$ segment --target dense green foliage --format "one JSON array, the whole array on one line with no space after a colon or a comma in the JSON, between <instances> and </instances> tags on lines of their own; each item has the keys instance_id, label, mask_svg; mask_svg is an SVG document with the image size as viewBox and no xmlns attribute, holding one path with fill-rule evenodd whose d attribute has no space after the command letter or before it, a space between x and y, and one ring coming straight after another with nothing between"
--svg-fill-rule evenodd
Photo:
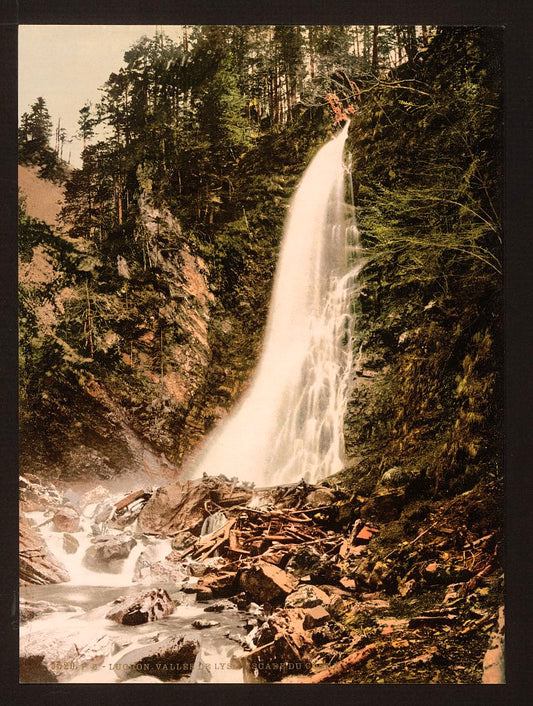
<instances>
[{"instance_id":1,"label":"dense green foliage","mask_svg":"<svg viewBox=\"0 0 533 706\"><path fill-rule=\"evenodd\" d=\"M370 257L362 293L362 336L368 362L378 369L389 366L361 433L372 448L375 467L405 466L426 473L428 487L439 489L470 487L479 477L501 473L501 371L502 349L501 314L501 238L500 207L501 179L500 32L483 29L441 29L419 61L401 68L368 89L362 109L352 127L352 143L359 221Z\"/></svg>"}]
</instances>

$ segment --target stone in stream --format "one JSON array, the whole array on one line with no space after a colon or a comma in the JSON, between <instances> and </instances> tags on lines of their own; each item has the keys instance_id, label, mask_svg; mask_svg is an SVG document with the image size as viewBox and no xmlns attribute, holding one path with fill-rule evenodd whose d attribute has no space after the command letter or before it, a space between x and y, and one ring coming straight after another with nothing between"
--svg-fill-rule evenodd
<instances>
[{"instance_id":1,"label":"stone in stream","mask_svg":"<svg viewBox=\"0 0 533 706\"><path fill-rule=\"evenodd\" d=\"M78 512L73 508L69 506L64 506L55 513L52 519L53 524L56 529L61 532L70 532L68 533L77 532L80 528L80 520Z\"/></svg>"},{"instance_id":2,"label":"stone in stream","mask_svg":"<svg viewBox=\"0 0 533 706\"><path fill-rule=\"evenodd\" d=\"M111 502L106 500L101 502L96 506L93 517L93 521L98 524L104 523L110 520L113 516L115 511L115 507Z\"/></svg>"},{"instance_id":3,"label":"stone in stream","mask_svg":"<svg viewBox=\"0 0 533 706\"><path fill-rule=\"evenodd\" d=\"M126 679L132 674L138 675L143 674L165 680L176 680L191 673L200 647L197 641L187 640L183 637L172 636L162 641L136 649L123 655L120 661L113 665L116 675L121 679Z\"/></svg>"},{"instance_id":4,"label":"stone in stream","mask_svg":"<svg viewBox=\"0 0 533 706\"><path fill-rule=\"evenodd\" d=\"M79 547L79 543L78 539L71 534L65 532L63 535L63 550L68 554L72 554L76 553Z\"/></svg>"},{"instance_id":5,"label":"stone in stream","mask_svg":"<svg viewBox=\"0 0 533 706\"><path fill-rule=\"evenodd\" d=\"M111 563L124 560L128 557L132 549L137 543L135 539L127 535L112 536L108 535L103 535L93 539L91 545L87 549L83 561L88 568L105 571L109 571Z\"/></svg>"},{"instance_id":6,"label":"stone in stream","mask_svg":"<svg viewBox=\"0 0 533 706\"><path fill-rule=\"evenodd\" d=\"M218 613L226 611L233 611L237 610L235 605L229 602L219 601L221 602L216 602L209 605L204 608L204 612L214 612Z\"/></svg>"},{"instance_id":7,"label":"stone in stream","mask_svg":"<svg viewBox=\"0 0 533 706\"><path fill-rule=\"evenodd\" d=\"M124 596L119 598L114 601L113 606L104 617L124 625L138 625L164 618L172 614L175 608L175 604L165 590L161 588L157 588L140 593L133 596Z\"/></svg>"},{"instance_id":8,"label":"stone in stream","mask_svg":"<svg viewBox=\"0 0 533 706\"><path fill-rule=\"evenodd\" d=\"M219 626L220 622L213 620L208 620L198 619L193 621L192 626L196 629L200 629L198 630Z\"/></svg>"}]
</instances>

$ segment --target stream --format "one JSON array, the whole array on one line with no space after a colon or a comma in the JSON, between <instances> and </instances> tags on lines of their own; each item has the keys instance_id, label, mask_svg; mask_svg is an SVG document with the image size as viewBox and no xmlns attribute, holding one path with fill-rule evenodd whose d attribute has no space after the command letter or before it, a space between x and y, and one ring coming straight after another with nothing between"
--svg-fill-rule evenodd
<instances>
[{"instance_id":1,"label":"stream","mask_svg":"<svg viewBox=\"0 0 533 706\"><path fill-rule=\"evenodd\" d=\"M184 593L178 583L149 579L134 581L134 569L141 553L152 561L160 561L171 552L170 540L153 538L139 533L135 523L122 530L107 529L106 535L131 534L137 542L127 559L110 567L111 571L95 571L84 565L83 558L92 538L90 514L94 507L83 507L79 531L71 533L80 543L76 553L67 554L63 547L63 533L54 529L44 512L30 512L25 515L37 525L50 551L68 570L71 581L57 584L20 586L20 598L30 601L46 601L62 609L20 624L20 645L44 644L47 658L56 662L54 670L60 682L84 683L156 682L160 680L153 676L133 674L123 666L131 663L128 655L138 648L174 636L199 642L200 650L190 675L181 676L181 680L191 682L243 683L242 669L230 669L231 654L240 646L238 641L246 636L245 624L250 614L238 610L228 601L197 602L194 593ZM138 594L152 587L164 588L177 607L169 617L135 626L124 625L105 618L114 600L121 596ZM97 652L108 651L103 661L99 658L79 661L71 657L74 645L91 645L95 643L104 647ZM202 630L191 625L196 620L214 620L219 624ZM226 605L222 612L205 612L214 603ZM188 572L184 561L184 579ZM110 502L120 499L110 496Z\"/></svg>"}]
</instances>

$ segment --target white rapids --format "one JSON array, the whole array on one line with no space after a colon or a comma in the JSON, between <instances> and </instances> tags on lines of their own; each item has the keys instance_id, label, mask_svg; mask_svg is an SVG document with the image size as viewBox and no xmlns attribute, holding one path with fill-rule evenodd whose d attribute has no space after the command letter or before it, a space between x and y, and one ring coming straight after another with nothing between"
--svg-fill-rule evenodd
<instances>
[{"instance_id":1,"label":"white rapids","mask_svg":"<svg viewBox=\"0 0 533 706\"><path fill-rule=\"evenodd\" d=\"M192 476L222 474L264 486L296 482L301 479L313 483L342 469L344 452L343 422L351 386L353 349L353 313L351 308L355 283L362 264L359 254L358 230L345 202L346 167L342 157L348 130L348 123L340 133L322 147L309 165L293 198L285 227L274 284L261 357L249 388L230 416L213 432L191 470Z\"/></svg>"}]
</instances>

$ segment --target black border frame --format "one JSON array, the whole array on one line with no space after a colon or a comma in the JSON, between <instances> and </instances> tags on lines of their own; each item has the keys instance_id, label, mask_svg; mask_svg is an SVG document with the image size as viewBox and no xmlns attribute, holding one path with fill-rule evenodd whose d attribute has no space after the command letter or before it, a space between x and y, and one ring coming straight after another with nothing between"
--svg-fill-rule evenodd
<instances>
[{"instance_id":1,"label":"black border frame","mask_svg":"<svg viewBox=\"0 0 533 706\"><path fill-rule=\"evenodd\" d=\"M67 700L80 704L141 704L164 700L193 704L268 703L273 700L296 704L351 703L426 704L529 704L533 694L528 648L533 630L530 605L533 576L528 544L533 498L533 473L530 469L533 452L532 386L533 378L533 322L532 251L529 234L533 196L532 163L533 112L531 102L533 67L532 6L529 0L448 0L445 4L429 0L339 0L326 6L325 0L199 0L95 0L84 4L71 0L0 0L0 137L2 145L0 165L3 205L0 211L0 379L3 389L0 399L0 457L3 461L0 560L0 609L5 622L0 659L3 703L60 703ZM504 275L505 364L506 588L506 685L264 685L179 685L179 692L159 684L156 691L132 685L110 690L109 685L18 685L17 560L18 497L17 338L17 266L16 262L17 154L17 28L19 24L156 24L260 24L264 23L341 24L373 24L491 25L504 27L505 119L505 264Z\"/></svg>"}]
</instances>

